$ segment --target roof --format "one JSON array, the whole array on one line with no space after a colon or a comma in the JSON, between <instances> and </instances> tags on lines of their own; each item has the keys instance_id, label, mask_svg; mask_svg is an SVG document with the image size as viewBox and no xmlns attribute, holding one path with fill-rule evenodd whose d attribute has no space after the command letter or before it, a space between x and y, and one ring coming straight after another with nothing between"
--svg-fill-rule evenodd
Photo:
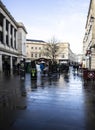
<instances>
[{"instance_id":1,"label":"roof","mask_svg":"<svg viewBox=\"0 0 95 130\"><path fill-rule=\"evenodd\" d=\"M3 4L1 0L0 1L0 6L6 13L15 24L17 27L17 22L16 21L11 14L7 9L5 5Z\"/></svg>"},{"instance_id":2,"label":"roof","mask_svg":"<svg viewBox=\"0 0 95 130\"><path fill-rule=\"evenodd\" d=\"M26 41L37 42L41 42L45 43L45 41L41 40L30 39L26 39Z\"/></svg>"},{"instance_id":3,"label":"roof","mask_svg":"<svg viewBox=\"0 0 95 130\"><path fill-rule=\"evenodd\" d=\"M18 22L18 28L23 28L23 30L27 33L26 29L23 23L22 22Z\"/></svg>"},{"instance_id":4,"label":"roof","mask_svg":"<svg viewBox=\"0 0 95 130\"><path fill-rule=\"evenodd\" d=\"M27 33L25 26L24 27L23 23L20 22L18 23L11 14L6 7L2 2L1 0L0 1L0 6L5 12L9 17L15 24L18 28L23 28L26 33Z\"/></svg>"}]
</instances>

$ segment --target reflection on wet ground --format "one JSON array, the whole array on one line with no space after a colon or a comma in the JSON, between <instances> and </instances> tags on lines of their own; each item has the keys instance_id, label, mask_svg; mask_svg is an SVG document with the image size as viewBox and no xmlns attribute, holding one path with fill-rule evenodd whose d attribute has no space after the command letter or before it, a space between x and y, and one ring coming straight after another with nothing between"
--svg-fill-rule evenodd
<instances>
[{"instance_id":1,"label":"reflection on wet ground","mask_svg":"<svg viewBox=\"0 0 95 130\"><path fill-rule=\"evenodd\" d=\"M1 76L0 81L0 119L1 125L0 123L0 128L2 127L6 129L6 130L10 129L11 130L95 130L95 84L91 82L88 82L85 86L81 73L74 73L72 69L73 68L71 68L69 73L65 74L54 74L50 77L46 76L41 76L40 72L38 75L37 80L31 80L30 75L31 74L26 74L25 80L20 80L19 76L5 78L5 77Z\"/></svg>"}]
</instances>

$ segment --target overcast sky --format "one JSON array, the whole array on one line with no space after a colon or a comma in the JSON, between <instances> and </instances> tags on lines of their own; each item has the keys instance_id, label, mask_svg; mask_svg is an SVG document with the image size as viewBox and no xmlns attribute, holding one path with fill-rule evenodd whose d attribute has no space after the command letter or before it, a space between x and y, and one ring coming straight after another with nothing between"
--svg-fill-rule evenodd
<instances>
[{"instance_id":1,"label":"overcast sky","mask_svg":"<svg viewBox=\"0 0 95 130\"><path fill-rule=\"evenodd\" d=\"M85 26L87 18L88 11L90 2L90 0L2 0L2 1L7 8L9 12L10 12L17 22L23 22L23 23L25 26L28 33L27 36L28 39L32 39L48 41L53 37L55 37L58 41L65 42L69 42L71 50L75 53L82 53L82 44L85 31Z\"/></svg>"}]
</instances>

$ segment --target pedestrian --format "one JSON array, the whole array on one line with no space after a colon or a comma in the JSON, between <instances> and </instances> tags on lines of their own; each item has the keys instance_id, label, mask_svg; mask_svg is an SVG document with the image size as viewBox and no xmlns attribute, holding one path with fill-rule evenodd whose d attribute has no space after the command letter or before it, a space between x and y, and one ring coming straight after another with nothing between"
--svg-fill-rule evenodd
<instances>
[{"instance_id":1,"label":"pedestrian","mask_svg":"<svg viewBox=\"0 0 95 130\"><path fill-rule=\"evenodd\" d=\"M45 67L44 63L40 63L41 74L43 74L43 71Z\"/></svg>"},{"instance_id":2,"label":"pedestrian","mask_svg":"<svg viewBox=\"0 0 95 130\"><path fill-rule=\"evenodd\" d=\"M41 71L40 66L40 64L38 63L36 64L37 72L40 72Z\"/></svg>"},{"instance_id":3,"label":"pedestrian","mask_svg":"<svg viewBox=\"0 0 95 130\"><path fill-rule=\"evenodd\" d=\"M25 66L24 61L21 61L20 68L20 76L23 80L25 77Z\"/></svg>"},{"instance_id":4,"label":"pedestrian","mask_svg":"<svg viewBox=\"0 0 95 130\"><path fill-rule=\"evenodd\" d=\"M35 61L31 61L31 79L37 79L37 70Z\"/></svg>"}]
</instances>

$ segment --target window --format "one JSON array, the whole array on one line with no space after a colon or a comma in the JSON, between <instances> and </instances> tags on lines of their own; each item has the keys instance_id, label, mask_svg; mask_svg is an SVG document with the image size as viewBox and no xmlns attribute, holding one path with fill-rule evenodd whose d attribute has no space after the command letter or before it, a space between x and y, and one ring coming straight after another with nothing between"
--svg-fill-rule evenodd
<instances>
[{"instance_id":1,"label":"window","mask_svg":"<svg viewBox=\"0 0 95 130\"><path fill-rule=\"evenodd\" d=\"M2 44L3 42L3 32L0 31L0 40Z\"/></svg>"},{"instance_id":2,"label":"window","mask_svg":"<svg viewBox=\"0 0 95 130\"><path fill-rule=\"evenodd\" d=\"M11 47L13 47L13 40L11 36Z\"/></svg>"},{"instance_id":3,"label":"window","mask_svg":"<svg viewBox=\"0 0 95 130\"><path fill-rule=\"evenodd\" d=\"M9 23L7 19L6 21L6 31L8 31L8 27Z\"/></svg>"},{"instance_id":4,"label":"window","mask_svg":"<svg viewBox=\"0 0 95 130\"><path fill-rule=\"evenodd\" d=\"M64 58L64 54L63 53L62 58Z\"/></svg>"},{"instance_id":5,"label":"window","mask_svg":"<svg viewBox=\"0 0 95 130\"><path fill-rule=\"evenodd\" d=\"M30 48L33 49L33 47Z\"/></svg>"},{"instance_id":6,"label":"window","mask_svg":"<svg viewBox=\"0 0 95 130\"><path fill-rule=\"evenodd\" d=\"M14 41L14 47L16 50L16 38Z\"/></svg>"},{"instance_id":7,"label":"window","mask_svg":"<svg viewBox=\"0 0 95 130\"><path fill-rule=\"evenodd\" d=\"M14 36L16 39L16 29L14 29Z\"/></svg>"},{"instance_id":8,"label":"window","mask_svg":"<svg viewBox=\"0 0 95 130\"><path fill-rule=\"evenodd\" d=\"M41 50L41 47L39 47L39 50Z\"/></svg>"},{"instance_id":9,"label":"window","mask_svg":"<svg viewBox=\"0 0 95 130\"><path fill-rule=\"evenodd\" d=\"M3 20L4 16L0 13L0 26L3 26Z\"/></svg>"},{"instance_id":10,"label":"window","mask_svg":"<svg viewBox=\"0 0 95 130\"><path fill-rule=\"evenodd\" d=\"M13 28L11 24L11 27L10 32L12 36L12 28Z\"/></svg>"},{"instance_id":11,"label":"window","mask_svg":"<svg viewBox=\"0 0 95 130\"><path fill-rule=\"evenodd\" d=\"M31 53L31 57L33 57L33 53Z\"/></svg>"},{"instance_id":12,"label":"window","mask_svg":"<svg viewBox=\"0 0 95 130\"><path fill-rule=\"evenodd\" d=\"M8 35L6 35L6 41L7 47L9 45L8 42Z\"/></svg>"},{"instance_id":13,"label":"window","mask_svg":"<svg viewBox=\"0 0 95 130\"><path fill-rule=\"evenodd\" d=\"M37 49L37 47L34 48Z\"/></svg>"},{"instance_id":14,"label":"window","mask_svg":"<svg viewBox=\"0 0 95 130\"><path fill-rule=\"evenodd\" d=\"M41 54L39 54L39 59L41 56Z\"/></svg>"},{"instance_id":15,"label":"window","mask_svg":"<svg viewBox=\"0 0 95 130\"><path fill-rule=\"evenodd\" d=\"M37 54L35 54L36 59L37 58Z\"/></svg>"}]
</instances>

